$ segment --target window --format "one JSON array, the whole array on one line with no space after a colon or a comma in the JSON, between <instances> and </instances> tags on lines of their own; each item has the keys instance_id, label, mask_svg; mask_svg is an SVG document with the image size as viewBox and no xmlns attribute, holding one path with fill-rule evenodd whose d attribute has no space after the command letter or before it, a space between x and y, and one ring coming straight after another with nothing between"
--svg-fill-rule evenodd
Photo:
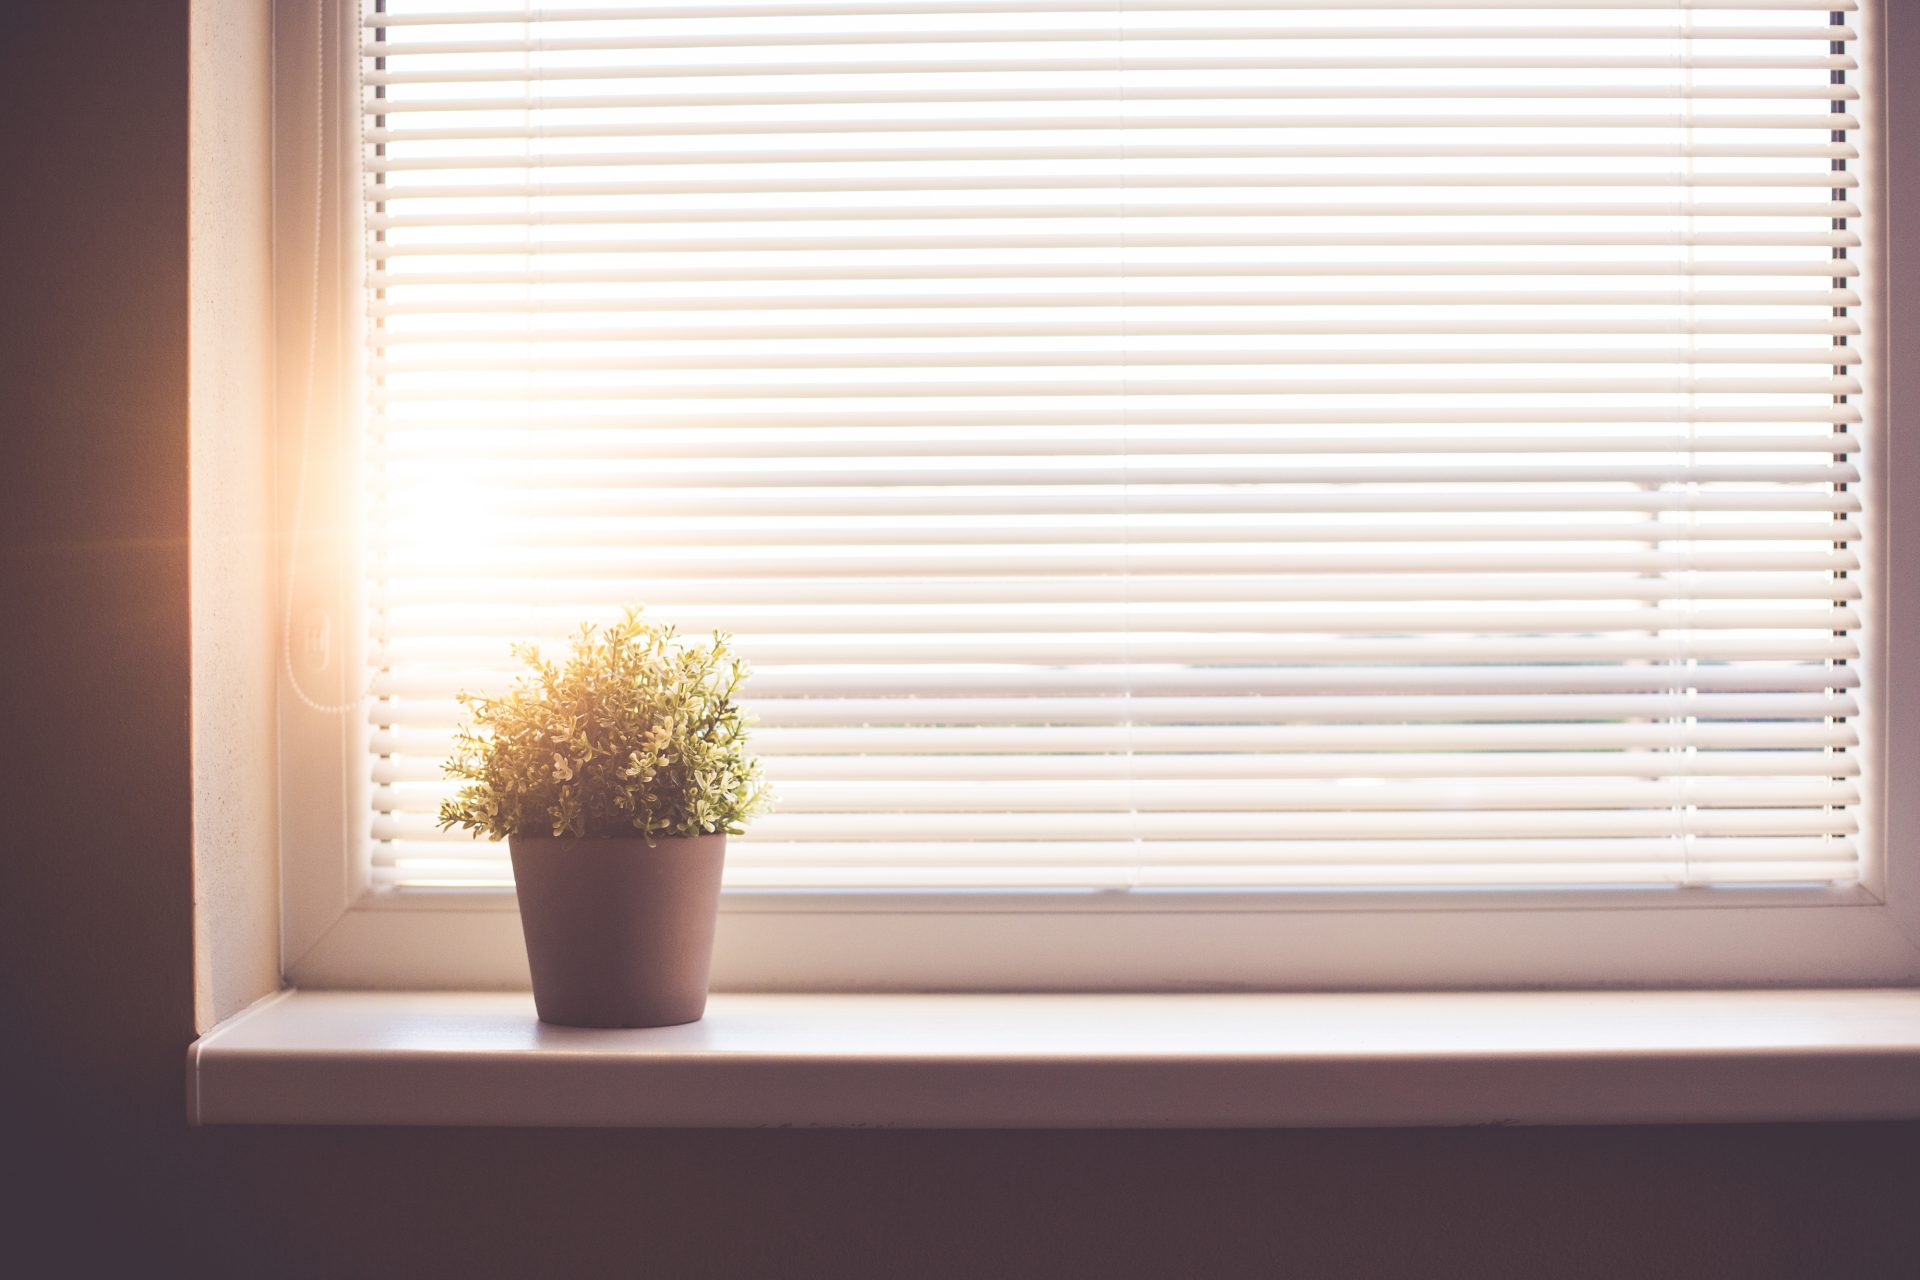
<instances>
[{"instance_id":1,"label":"window","mask_svg":"<svg viewBox=\"0 0 1920 1280\"><path fill-rule=\"evenodd\" d=\"M1862 15L1851 2L1183 3L961 0L588 7L389 0L360 17L358 218L363 228L366 420L352 447L367 506L358 579L372 689L346 747L346 854L376 911L427 916L506 884L505 851L433 829L454 691L504 679L506 646L641 602L690 631L728 629L753 661L761 743L783 804L730 853L731 910L771 948L823 913L893 957L948 914L972 920L981 983L1020 986L1030 956L1070 948L1069 985L1157 972L1128 948L1151 936L1175 982L1276 962L1314 940L1363 964L1317 956L1314 981L1685 980L1886 965L1881 945L1838 940L1886 897L1874 793L1872 222ZM1626 957L1622 934L1674 938ZM1589 930L1595 957L1563 954Z\"/></svg>"}]
</instances>

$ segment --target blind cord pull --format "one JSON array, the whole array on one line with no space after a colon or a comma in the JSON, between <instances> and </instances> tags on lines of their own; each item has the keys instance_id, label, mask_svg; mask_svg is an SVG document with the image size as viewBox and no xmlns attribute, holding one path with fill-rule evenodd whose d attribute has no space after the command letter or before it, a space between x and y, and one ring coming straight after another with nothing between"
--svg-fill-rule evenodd
<instances>
[{"instance_id":1,"label":"blind cord pull","mask_svg":"<svg viewBox=\"0 0 1920 1280\"><path fill-rule=\"evenodd\" d=\"M371 693L372 681L350 702L325 702L311 694L302 683L293 657L295 600L297 595L300 547L309 476L319 348L321 278L325 197L326 92L326 50L327 0L316 0L314 126L314 190L307 348L286 571L282 625L281 661L290 688L302 705L320 714L343 715L363 705Z\"/></svg>"}]
</instances>

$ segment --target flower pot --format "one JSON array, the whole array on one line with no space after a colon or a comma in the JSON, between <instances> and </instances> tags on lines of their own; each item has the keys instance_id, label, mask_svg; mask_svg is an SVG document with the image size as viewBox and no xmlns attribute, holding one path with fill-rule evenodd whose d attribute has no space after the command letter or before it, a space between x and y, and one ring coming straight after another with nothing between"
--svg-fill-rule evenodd
<instances>
[{"instance_id":1,"label":"flower pot","mask_svg":"<svg viewBox=\"0 0 1920 1280\"><path fill-rule=\"evenodd\" d=\"M641 839L511 836L509 843L538 1016L543 1022L581 1027L644 1027L674 1025L698 1020L704 1012L726 836L658 838L652 847Z\"/></svg>"}]
</instances>

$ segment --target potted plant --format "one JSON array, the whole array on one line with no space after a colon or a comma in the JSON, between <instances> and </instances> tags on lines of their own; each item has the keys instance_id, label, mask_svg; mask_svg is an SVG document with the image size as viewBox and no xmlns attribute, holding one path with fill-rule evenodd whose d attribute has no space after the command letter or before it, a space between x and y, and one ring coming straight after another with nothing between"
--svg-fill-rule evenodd
<instances>
[{"instance_id":1,"label":"potted plant","mask_svg":"<svg viewBox=\"0 0 1920 1280\"><path fill-rule=\"evenodd\" d=\"M725 843L768 799L756 762L747 749L745 717L735 698L748 672L719 633L707 644L690 644L631 608L618 624L580 628L563 665L548 661L529 644L512 650L530 669L502 696L459 695L472 721L459 731L445 771L464 785L440 810L439 825L508 840L539 1018L571 1026L664 1026L694 1021L703 1016Z\"/></svg>"}]
</instances>

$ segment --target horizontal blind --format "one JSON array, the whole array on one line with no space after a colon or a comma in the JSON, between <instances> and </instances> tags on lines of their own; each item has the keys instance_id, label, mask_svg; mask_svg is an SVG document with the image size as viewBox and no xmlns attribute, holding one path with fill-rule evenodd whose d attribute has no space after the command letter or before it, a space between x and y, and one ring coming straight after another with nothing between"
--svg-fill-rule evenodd
<instances>
[{"instance_id":1,"label":"horizontal blind","mask_svg":"<svg viewBox=\"0 0 1920 1280\"><path fill-rule=\"evenodd\" d=\"M364 139L370 351L371 840L381 883L419 887L505 883L503 849L434 829L457 691L501 688L513 639L548 642L635 601L691 633L725 629L756 666L751 702L779 804L729 855L735 887L1066 889L1761 885L1845 882L1858 876L1862 440L1855 6L1802 0L1207 0L883 0L565 5L390 0L364 18Z\"/></svg>"}]
</instances>

